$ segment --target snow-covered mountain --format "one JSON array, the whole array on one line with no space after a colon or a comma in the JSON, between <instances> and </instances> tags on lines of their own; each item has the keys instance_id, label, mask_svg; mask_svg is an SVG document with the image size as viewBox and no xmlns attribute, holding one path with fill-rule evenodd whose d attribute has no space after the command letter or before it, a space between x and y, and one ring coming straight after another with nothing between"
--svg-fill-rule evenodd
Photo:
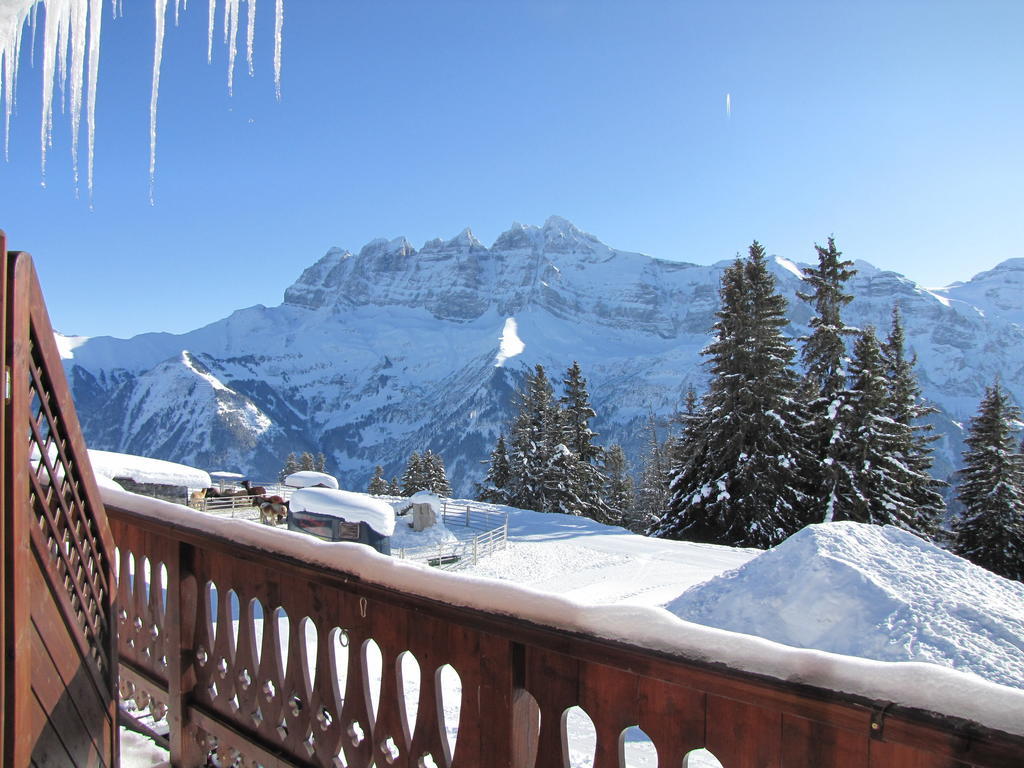
<instances>
[{"instance_id":1,"label":"snow-covered mountain","mask_svg":"<svg viewBox=\"0 0 1024 768\"><path fill-rule=\"evenodd\" d=\"M620 442L638 457L641 428L649 414L665 415L677 408L689 383L701 388L706 378L699 353L709 337L723 262L709 267L663 260L611 248L563 219L553 216L541 227L516 224L487 248L467 229L451 240L430 240L418 251L404 238L371 241L356 254L333 247L285 290L281 306L244 308L222 320L183 335L145 334L130 339L58 337L83 425L91 447L148 455L268 479L275 475L288 451L323 451L346 487L363 488L378 462L390 476L399 473L409 452L429 448L443 455L456 490L467 494L510 411L511 394L529 367L541 362L556 378L576 359L588 378L602 442ZM1020 403L1024 398L1024 260L1010 260L966 283L929 291L902 276L858 261L846 318L850 324L887 330L892 304L900 304L925 395L942 408L939 474L948 473L960 448L959 426L974 413L984 386L998 376ZM801 283L798 265L778 257L771 263L782 291L790 297L791 335L804 334L811 307L794 296Z\"/></svg>"}]
</instances>

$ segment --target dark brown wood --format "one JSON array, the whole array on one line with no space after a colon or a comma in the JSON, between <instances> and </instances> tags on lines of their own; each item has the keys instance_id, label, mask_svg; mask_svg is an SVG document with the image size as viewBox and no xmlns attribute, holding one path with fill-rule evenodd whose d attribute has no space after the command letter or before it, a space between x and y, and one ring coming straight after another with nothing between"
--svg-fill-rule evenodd
<instances>
[{"instance_id":1,"label":"dark brown wood","mask_svg":"<svg viewBox=\"0 0 1024 768\"><path fill-rule=\"evenodd\" d=\"M8 501L4 509L5 520L4 565L7 585L5 605L6 673L4 682L6 705L3 726L5 730L5 765L18 766L29 764L33 746L24 736L33 732L30 719L35 705L31 690L31 657L30 597L24 576L33 565L30 547L31 516L27 507L29 496L29 447L25 438L31 397L27 386L30 355L29 305L31 284L28 278L29 263L23 254L9 254L7 266L6 351L11 384L10 396L7 402L4 439L6 459L4 470L5 495Z\"/></svg>"},{"instance_id":2,"label":"dark brown wood","mask_svg":"<svg viewBox=\"0 0 1024 768\"><path fill-rule=\"evenodd\" d=\"M8 465L6 453L7 435L8 394L7 385L9 370L9 362L7 352L8 322L8 257L5 233L0 229L0 467L5 475L0 480L0 760L4 765L8 755L6 717L8 670L6 659L8 651L7 594L9 588L7 578L8 525L9 507L7 492L7 479Z\"/></svg>"},{"instance_id":3,"label":"dark brown wood","mask_svg":"<svg viewBox=\"0 0 1024 768\"><path fill-rule=\"evenodd\" d=\"M3 521L0 525L3 591L2 733L0 737L4 765L115 765L118 755L117 704L117 645L114 615L113 545L35 272L28 255L4 253L3 296L4 409L2 423Z\"/></svg>"}]
</instances>

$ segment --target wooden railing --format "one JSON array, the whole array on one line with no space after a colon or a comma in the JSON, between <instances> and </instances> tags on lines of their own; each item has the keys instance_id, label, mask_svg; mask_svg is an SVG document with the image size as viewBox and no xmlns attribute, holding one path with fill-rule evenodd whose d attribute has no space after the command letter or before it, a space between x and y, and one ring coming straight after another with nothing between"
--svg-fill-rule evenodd
<instances>
[{"instance_id":1,"label":"wooden railing","mask_svg":"<svg viewBox=\"0 0 1024 768\"><path fill-rule=\"evenodd\" d=\"M26 253L8 253L0 231L0 295L2 299L0 346L4 363L0 450L2 465L0 536L0 737L0 764L5 766L50 765L114 766L118 759L118 711L114 692L118 671L114 611L113 545L33 265Z\"/></svg>"},{"instance_id":2,"label":"wooden railing","mask_svg":"<svg viewBox=\"0 0 1024 768\"><path fill-rule=\"evenodd\" d=\"M564 716L575 705L587 711L596 732L595 768L621 767L624 729L638 725L652 741L659 766L680 766L688 752L705 746L728 768L764 766L1019 767L1024 757L1024 738L963 721L713 665L410 593L406 585L371 583L352 572L303 561L293 537L282 538L280 552L265 544L282 535L240 521L220 520L213 530L207 517L186 511L169 525L159 514L108 501L107 506L120 555L121 661L125 692L167 710L173 764L198 767L214 752L222 764L487 768L567 766ZM457 738L452 750L445 729L446 696L461 689ZM449 580L453 603L467 583L461 577L430 571L431 580ZM343 553L363 551L350 544L316 544ZM460 688L444 682L446 664L457 672ZM262 546L242 543L253 529L260 531Z\"/></svg>"}]
</instances>

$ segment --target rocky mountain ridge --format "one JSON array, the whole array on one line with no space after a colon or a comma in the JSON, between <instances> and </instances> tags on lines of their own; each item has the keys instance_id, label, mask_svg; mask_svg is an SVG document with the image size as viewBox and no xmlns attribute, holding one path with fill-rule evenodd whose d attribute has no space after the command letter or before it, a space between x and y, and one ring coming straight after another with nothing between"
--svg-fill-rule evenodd
<instances>
[{"instance_id":1,"label":"rocky mountain ridge","mask_svg":"<svg viewBox=\"0 0 1024 768\"><path fill-rule=\"evenodd\" d=\"M639 458L642 428L650 413L664 417L678 407L688 384L701 389L706 379L699 352L709 339L721 271L728 261L706 266L661 260L609 247L565 220L553 216L541 227L515 224L488 248L467 229L450 240L432 239L417 251L405 238L373 240L356 253L333 247L285 290L281 306L240 309L222 320L186 334L144 334L131 339L59 337L86 436L91 446L180 461L209 469L239 470L259 479L273 478L288 451L323 451L346 487L362 488L378 462L391 475L399 473L409 452L429 448L443 455L457 491L468 494L497 435L509 416L511 394L528 368L540 362L557 378L574 359L582 365L599 418L595 426L603 442L621 442L633 458ZM1012 259L961 284L931 291L900 275L860 261L850 288L855 297L845 314L848 324L887 329L892 304L900 305L925 395L941 408L938 474L948 474L957 460L961 424L974 413L983 388L998 375L1020 403L1024 395L1024 259ZM805 334L811 307L795 297L801 281L797 264L776 256L771 265L781 290L790 300L791 337Z\"/></svg>"}]
</instances>

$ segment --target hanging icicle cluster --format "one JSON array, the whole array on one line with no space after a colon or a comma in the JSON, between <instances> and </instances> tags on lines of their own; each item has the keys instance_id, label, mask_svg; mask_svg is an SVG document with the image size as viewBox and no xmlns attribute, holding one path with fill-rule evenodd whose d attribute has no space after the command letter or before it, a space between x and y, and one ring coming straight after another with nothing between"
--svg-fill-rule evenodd
<instances>
[{"instance_id":1,"label":"hanging icicle cluster","mask_svg":"<svg viewBox=\"0 0 1024 768\"><path fill-rule=\"evenodd\" d=\"M29 29L33 56L39 7L44 7L43 50L43 99L40 129L42 182L45 186L47 152L52 143L53 103L55 91L59 91L63 109L67 98L72 132L71 147L73 172L76 190L79 182L78 159L78 142L84 86L86 95L87 151L87 188L92 194L96 91L98 72L103 0L0 0L0 94L4 107L4 158L8 158L10 118L15 104L18 69L23 35ZM224 39L228 52L228 91L232 93L242 1L247 5L246 42L248 74L254 76L253 52L255 32L256 0L224 0L222 19ZM150 111L150 201L153 202L156 159L157 111L162 53L168 0L155 0L155 36ZM276 97L280 100L281 42L283 26L283 0L275 0L274 80ZM208 61L212 61L213 40L218 0L209 0ZM187 0L173 0L175 26L182 10L187 10ZM123 16L123 0L111 0L112 17Z\"/></svg>"}]
</instances>

